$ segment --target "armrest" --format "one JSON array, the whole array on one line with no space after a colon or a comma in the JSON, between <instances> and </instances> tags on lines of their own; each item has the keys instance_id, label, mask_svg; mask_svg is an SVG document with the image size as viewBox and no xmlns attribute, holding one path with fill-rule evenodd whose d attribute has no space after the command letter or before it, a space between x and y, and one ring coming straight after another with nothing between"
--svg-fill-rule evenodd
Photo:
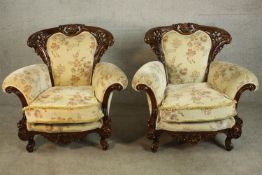
<instances>
[{"instance_id":1,"label":"armrest","mask_svg":"<svg viewBox=\"0 0 262 175\"><path fill-rule=\"evenodd\" d=\"M215 89L226 94L227 95L232 99L237 99L239 95L237 95L240 91L248 89L251 90L257 90L258 88L258 82L257 78L253 73L246 69L237 65L225 62L219 61L215 61L210 64L208 79L208 83Z\"/></svg>"},{"instance_id":2,"label":"armrest","mask_svg":"<svg viewBox=\"0 0 262 175\"><path fill-rule=\"evenodd\" d=\"M23 96L23 97L26 101L27 104L29 104L42 92L48 88L51 87L51 82L49 72L47 66L44 64L34 64L36 65L32 65L25 67L21 68L8 75L3 82L2 87L3 91L7 93L9 93L13 92L17 94L17 93Z\"/></svg>"},{"instance_id":3,"label":"armrest","mask_svg":"<svg viewBox=\"0 0 262 175\"><path fill-rule=\"evenodd\" d=\"M162 63L158 61L153 61L145 64L136 72L133 78L132 83L132 87L137 91L146 90L148 94L148 99L150 96L151 102L150 100L151 105L156 105L152 108L156 108L162 101L164 97L164 93L166 88L167 83L166 79L166 75L164 67ZM152 104L155 103L157 104Z\"/></svg>"},{"instance_id":4,"label":"armrest","mask_svg":"<svg viewBox=\"0 0 262 175\"><path fill-rule=\"evenodd\" d=\"M121 90L126 88L128 84L128 81L126 76L122 70L116 66L110 63L103 62L101 63L96 64L92 79L92 87L93 85L95 91L95 95L98 100L103 103L108 103L105 101L107 101L112 90Z\"/></svg>"}]
</instances>

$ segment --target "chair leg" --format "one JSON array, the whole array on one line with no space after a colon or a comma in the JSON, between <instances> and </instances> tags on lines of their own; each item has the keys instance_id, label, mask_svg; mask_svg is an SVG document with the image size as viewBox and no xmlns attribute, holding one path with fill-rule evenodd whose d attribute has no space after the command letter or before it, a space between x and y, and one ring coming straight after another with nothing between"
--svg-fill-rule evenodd
<instances>
[{"instance_id":1,"label":"chair leg","mask_svg":"<svg viewBox=\"0 0 262 175\"><path fill-rule=\"evenodd\" d=\"M225 149L228 151L230 151L234 148L232 142L231 143L232 137L228 136L227 135L225 142Z\"/></svg>"},{"instance_id":2,"label":"chair leg","mask_svg":"<svg viewBox=\"0 0 262 175\"><path fill-rule=\"evenodd\" d=\"M110 137L112 132L111 125L111 120L107 117L105 117L103 121L103 125L99 132L100 136L100 144L102 148L102 150L107 150L109 146L109 145L106 139Z\"/></svg>"},{"instance_id":3,"label":"chair leg","mask_svg":"<svg viewBox=\"0 0 262 175\"><path fill-rule=\"evenodd\" d=\"M226 132L227 138L226 136L225 144L225 148L227 151L231 151L234 148L232 143L231 141L233 138L236 139L240 137L242 133L242 127L243 123L242 119L241 119L237 116L234 117L236 122L234 126Z\"/></svg>"},{"instance_id":4,"label":"chair leg","mask_svg":"<svg viewBox=\"0 0 262 175\"><path fill-rule=\"evenodd\" d=\"M101 136L100 143L100 144L102 148L102 150L107 150L109 146L108 142L107 142L106 138Z\"/></svg>"},{"instance_id":5,"label":"chair leg","mask_svg":"<svg viewBox=\"0 0 262 175\"><path fill-rule=\"evenodd\" d=\"M26 147L27 151L31 153L32 152L34 151L35 142L34 139L34 135L29 135L28 139L28 143Z\"/></svg>"},{"instance_id":6,"label":"chair leg","mask_svg":"<svg viewBox=\"0 0 262 175\"><path fill-rule=\"evenodd\" d=\"M156 153L159 147L160 135L160 133L156 131L155 131L153 138L153 142L151 147L151 151L155 153L155 151Z\"/></svg>"}]
</instances>

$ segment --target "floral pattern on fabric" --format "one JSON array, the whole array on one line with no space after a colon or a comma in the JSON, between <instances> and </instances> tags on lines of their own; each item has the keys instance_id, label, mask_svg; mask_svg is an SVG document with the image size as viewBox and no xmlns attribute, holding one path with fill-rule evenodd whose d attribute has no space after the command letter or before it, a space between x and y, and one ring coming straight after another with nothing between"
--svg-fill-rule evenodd
<instances>
[{"instance_id":1,"label":"floral pattern on fabric","mask_svg":"<svg viewBox=\"0 0 262 175\"><path fill-rule=\"evenodd\" d=\"M47 49L51 62L52 71L55 85L57 86L76 85L90 85L91 83L93 64L94 55L97 47L97 42L95 38L91 33L87 32L83 32L78 35L71 37L65 36L64 34L60 33L53 34L48 40L47 45Z\"/></svg>"},{"instance_id":2,"label":"floral pattern on fabric","mask_svg":"<svg viewBox=\"0 0 262 175\"><path fill-rule=\"evenodd\" d=\"M217 131L225 129L232 128L233 127L235 123L235 119L232 117L230 118L229 118L222 120L208 122L204 122L186 123L172 123L168 122L160 121L156 123L156 129L159 130L164 130L180 132L196 132L213 131Z\"/></svg>"},{"instance_id":3,"label":"floral pattern on fabric","mask_svg":"<svg viewBox=\"0 0 262 175\"><path fill-rule=\"evenodd\" d=\"M92 122L100 120L104 116L101 109L101 105L96 98L94 94L94 89L90 86L58 86L56 87L52 87L45 91L41 94L28 106L24 108L25 113L27 120L27 122L32 123L53 123L51 124L60 123L85 123Z\"/></svg>"},{"instance_id":4,"label":"floral pattern on fabric","mask_svg":"<svg viewBox=\"0 0 262 175\"><path fill-rule=\"evenodd\" d=\"M124 72L119 68L111 63L102 62L97 64L96 65L93 75L92 81L92 85L95 91L95 95L97 99L101 102L103 102L104 95L107 89L107 88L116 83L119 83L123 88L124 89L126 88L128 84L128 80Z\"/></svg>"},{"instance_id":5,"label":"floral pattern on fabric","mask_svg":"<svg viewBox=\"0 0 262 175\"><path fill-rule=\"evenodd\" d=\"M27 121L27 127L28 131L34 131L52 133L57 133L74 132L81 132L91 130L102 127L102 121L98 121L96 122L86 123L68 124L42 124L28 123Z\"/></svg>"},{"instance_id":6,"label":"floral pattern on fabric","mask_svg":"<svg viewBox=\"0 0 262 175\"><path fill-rule=\"evenodd\" d=\"M216 89L221 92L226 94L232 99L234 99L236 94L240 88L246 84L250 83L255 85L257 91L258 87L258 80L256 76L253 73L246 69L235 64L219 61L215 61L211 63L209 71L208 79L208 83L215 89Z\"/></svg>"},{"instance_id":7,"label":"floral pattern on fabric","mask_svg":"<svg viewBox=\"0 0 262 175\"><path fill-rule=\"evenodd\" d=\"M28 104L29 104L42 92L50 87L51 87L51 83L50 76L47 66L44 64L35 64L37 65L33 65L25 67L19 69L7 76L3 82L2 87L4 91L5 91L7 87L11 86L17 88L24 96Z\"/></svg>"},{"instance_id":8,"label":"floral pattern on fabric","mask_svg":"<svg viewBox=\"0 0 262 175\"><path fill-rule=\"evenodd\" d=\"M165 92L165 97L162 104L159 109L158 119L165 122L195 122L212 121L219 120L231 117L236 115L235 101L230 99L225 95L211 88L208 83L192 83L190 84L172 85L168 85Z\"/></svg>"},{"instance_id":9,"label":"floral pattern on fabric","mask_svg":"<svg viewBox=\"0 0 262 175\"><path fill-rule=\"evenodd\" d=\"M169 83L173 84L177 84L199 82L203 82L207 66L208 57L212 44L211 40L208 34L202 31L197 31L190 35L183 35L173 30L168 32L163 36L162 41L162 48L165 56L165 60L167 68L168 78Z\"/></svg>"},{"instance_id":10,"label":"floral pattern on fabric","mask_svg":"<svg viewBox=\"0 0 262 175\"><path fill-rule=\"evenodd\" d=\"M135 74L132 81L132 85L133 89L137 90L136 88L138 84L143 84L149 87L153 91L156 98L157 104L159 105L162 101L164 97L164 93L166 88L167 81L166 83L166 76L164 67L162 63L158 61L154 61L147 63L140 68ZM148 100L150 100L149 97Z\"/></svg>"}]
</instances>

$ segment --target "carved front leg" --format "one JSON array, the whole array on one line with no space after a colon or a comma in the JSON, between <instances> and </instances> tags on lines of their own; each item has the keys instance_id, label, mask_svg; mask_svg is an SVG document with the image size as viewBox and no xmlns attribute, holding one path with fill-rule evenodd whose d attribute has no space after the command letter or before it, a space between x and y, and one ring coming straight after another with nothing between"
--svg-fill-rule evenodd
<instances>
[{"instance_id":1,"label":"carved front leg","mask_svg":"<svg viewBox=\"0 0 262 175\"><path fill-rule=\"evenodd\" d=\"M155 131L153 137L153 142L151 147L151 151L153 152L157 152L157 151L159 147L160 135L161 135L160 131Z\"/></svg>"},{"instance_id":2,"label":"carved front leg","mask_svg":"<svg viewBox=\"0 0 262 175\"><path fill-rule=\"evenodd\" d=\"M112 132L111 123L111 119L109 117L105 116L103 120L103 125L100 130L99 135L100 133L100 144L103 150L107 150L109 146L107 141L105 140L110 137Z\"/></svg>"},{"instance_id":3,"label":"carved front leg","mask_svg":"<svg viewBox=\"0 0 262 175\"><path fill-rule=\"evenodd\" d=\"M32 152L33 152L35 144L34 137L34 135L33 134L29 134L28 139L28 143L26 147L27 151L31 153Z\"/></svg>"},{"instance_id":4,"label":"carved front leg","mask_svg":"<svg viewBox=\"0 0 262 175\"><path fill-rule=\"evenodd\" d=\"M17 123L18 131L18 135L19 139L21 139L23 141L27 141L28 139L28 131L26 125L26 118L24 113L23 112L23 116L21 120Z\"/></svg>"},{"instance_id":5,"label":"carved front leg","mask_svg":"<svg viewBox=\"0 0 262 175\"><path fill-rule=\"evenodd\" d=\"M233 149L233 145L231 141L233 138L236 139L240 137L242 133L242 127L243 123L242 119L241 119L237 116L235 116L235 120L236 122L234 126L230 129L228 130L226 134L227 136L226 140L225 141L225 148L227 151L231 151Z\"/></svg>"}]
</instances>

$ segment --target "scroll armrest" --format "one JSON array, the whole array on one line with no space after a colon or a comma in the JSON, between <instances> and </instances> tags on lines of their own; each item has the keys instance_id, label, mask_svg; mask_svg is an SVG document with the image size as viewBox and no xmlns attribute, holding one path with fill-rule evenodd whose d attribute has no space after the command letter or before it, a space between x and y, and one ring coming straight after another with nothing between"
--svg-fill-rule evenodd
<instances>
[{"instance_id":1,"label":"scroll armrest","mask_svg":"<svg viewBox=\"0 0 262 175\"><path fill-rule=\"evenodd\" d=\"M215 61L210 65L210 69L208 77L208 83L215 89L226 94L227 95L232 99L238 100L240 95L240 91L243 92L243 90L257 90L258 88L258 80L256 76L253 73L246 69L240 66L233 64L225 62L219 61Z\"/></svg>"},{"instance_id":2,"label":"scroll armrest","mask_svg":"<svg viewBox=\"0 0 262 175\"><path fill-rule=\"evenodd\" d=\"M155 105L153 108L157 107L162 101L164 97L164 93L167 85L166 76L164 67L162 63L158 61L153 61L147 63L140 68L135 74L132 81L132 87L137 91L146 90L148 97L151 101L150 100L151 105Z\"/></svg>"},{"instance_id":3,"label":"scroll armrest","mask_svg":"<svg viewBox=\"0 0 262 175\"><path fill-rule=\"evenodd\" d=\"M9 93L13 92L17 94L22 95L24 100L26 104L30 104L39 94L50 87L51 87L51 83L50 76L47 66L44 64L34 64L36 65L32 65L25 67L21 68L8 75L3 82L2 87L2 88L4 92Z\"/></svg>"},{"instance_id":4,"label":"scroll armrest","mask_svg":"<svg viewBox=\"0 0 262 175\"><path fill-rule=\"evenodd\" d=\"M126 76L122 70L116 66L110 63L102 62L103 63L98 63L95 68L92 79L92 85L94 88L96 98L102 103L102 105L106 103L106 105L110 95L110 93L114 90L122 90L126 88L128 84L128 81Z\"/></svg>"}]
</instances>

